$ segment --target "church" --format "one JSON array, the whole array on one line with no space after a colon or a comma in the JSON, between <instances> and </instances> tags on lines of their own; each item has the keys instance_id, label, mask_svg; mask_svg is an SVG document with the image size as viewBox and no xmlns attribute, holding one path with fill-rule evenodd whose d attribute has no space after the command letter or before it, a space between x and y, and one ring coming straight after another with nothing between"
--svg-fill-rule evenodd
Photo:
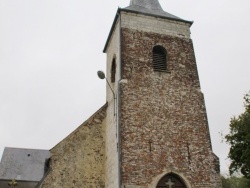
<instances>
[{"instance_id":1,"label":"church","mask_svg":"<svg viewBox=\"0 0 250 188\"><path fill-rule=\"evenodd\" d=\"M118 9L103 51L106 55L106 74L98 70L98 76L107 81L106 90L106 103L100 109L68 136L50 150L50 158L47 162L48 169L36 187L43 188L221 188L219 160L212 150L210 135L203 93L201 91L193 45L190 35L190 28L194 22L185 20L164 11L158 0L131 0L128 7Z\"/></svg>"}]
</instances>

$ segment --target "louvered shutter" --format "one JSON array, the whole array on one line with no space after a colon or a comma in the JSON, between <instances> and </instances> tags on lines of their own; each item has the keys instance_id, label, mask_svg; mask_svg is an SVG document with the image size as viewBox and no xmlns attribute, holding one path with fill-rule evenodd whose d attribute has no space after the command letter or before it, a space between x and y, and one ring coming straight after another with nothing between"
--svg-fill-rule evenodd
<instances>
[{"instance_id":1,"label":"louvered shutter","mask_svg":"<svg viewBox=\"0 0 250 188\"><path fill-rule=\"evenodd\" d=\"M166 72L167 70L167 64L166 51L163 47L159 46L155 46L153 49L153 60L152 64L154 71L161 72Z\"/></svg>"}]
</instances>

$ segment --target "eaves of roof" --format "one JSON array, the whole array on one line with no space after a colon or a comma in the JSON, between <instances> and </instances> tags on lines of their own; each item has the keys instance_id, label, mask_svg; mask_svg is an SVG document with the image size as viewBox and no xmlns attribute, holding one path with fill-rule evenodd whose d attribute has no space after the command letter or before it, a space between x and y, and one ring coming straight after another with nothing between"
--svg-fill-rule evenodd
<instances>
[{"instance_id":1,"label":"eaves of roof","mask_svg":"<svg viewBox=\"0 0 250 188\"><path fill-rule=\"evenodd\" d=\"M122 11L127 12L144 15L148 16L152 16L158 18L166 19L176 21L182 22L190 24L190 27L193 23L193 21L188 21L175 16L164 11L152 11L145 8L144 8L137 6L128 6L130 7L122 8L118 8L117 12L115 17L110 31L104 47L103 52L104 53L106 53L107 48L112 35L116 24L118 19L121 12Z\"/></svg>"}]
</instances>

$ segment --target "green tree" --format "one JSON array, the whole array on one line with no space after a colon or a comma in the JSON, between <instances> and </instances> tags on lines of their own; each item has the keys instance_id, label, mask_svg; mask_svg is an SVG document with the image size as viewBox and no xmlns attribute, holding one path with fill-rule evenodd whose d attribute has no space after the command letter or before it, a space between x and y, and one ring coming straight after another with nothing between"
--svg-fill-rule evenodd
<instances>
[{"instance_id":1,"label":"green tree","mask_svg":"<svg viewBox=\"0 0 250 188\"><path fill-rule=\"evenodd\" d=\"M222 187L225 188L249 188L250 186L250 180L243 177L237 177L233 176L226 178L223 176L221 176L222 183Z\"/></svg>"},{"instance_id":2,"label":"green tree","mask_svg":"<svg viewBox=\"0 0 250 188\"><path fill-rule=\"evenodd\" d=\"M246 178L250 179L250 93L244 96L244 98L245 104L244 102L245 109L244 113L243 113L237 117L233 117L230 122L230 132L225 137L227 143L230 144L230 150L228 156L231 160L231 165L230 163L229 170L230 174L233 174L234 172L238 172L240 171Z\"/></svg>"}]
</instances>

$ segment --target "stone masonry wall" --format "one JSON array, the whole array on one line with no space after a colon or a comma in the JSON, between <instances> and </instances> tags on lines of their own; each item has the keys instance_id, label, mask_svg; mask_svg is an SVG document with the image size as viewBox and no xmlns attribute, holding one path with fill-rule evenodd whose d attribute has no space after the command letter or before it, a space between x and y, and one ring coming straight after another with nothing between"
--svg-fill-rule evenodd
<instances>
[{"instance_id":1,"label":"stone masonry wall","mask_svg":"<svg viewBox=\"0 0 250 188\"><path fill-rule=\"evenodd\" d=\"M117 100L115 100L112 92L109 86L106 84L106 99L108 103L107 111L106 126L106 179L105 186L108 188L118 188L118 167L118 156L117 145L118 141L117 134ZM110 85L116 96L115 98L117 99L117 84L119 79L120 71L119 65L120 59L120 49L119 51L120 46L119 39L120 34L119 23L118 19L112 34L110 42L107 49L106 70L106 75L108 82L109 80ZM111 83L111 65L114 59L116 65L115 82Z\"/></svg>"},{"instance_id":2,"label":"stone masonry wall","mask_svg":"<svg viewBox=\"0 0 250 188\"><path fill-rule=\"evenodd\" d=\"M190 28L190 23L185 23L177 21L160 18L155 17L153 16L149 16L138 14L137 13L136 17L134 13L125 12L122 12L121 17L122 15L122 27L124 28L128 28L136 30L142 30L146 32L152 32L157 33L174 36L185 38L190 38L190 33L189 26Z\"/></svg>"},{"instance_id":3,"label":"stone masonry wall","mask_svg":"<svg viewBox=\"0 0 250 188\"><path fill-rule=\"evenodd\" d=\"M78 187L81 188L104 188L105 186L105 125L106 109L107 105L105 105L90 118L79 127L72 133L62 141L53 148L51 150L51 165L50 163L51 170L40 187L45 188L74 188Z\"/></svg>"},{"instance_id":4,"label":"stone masonry wall","mask_svg":"<svg viewBox=\"0 0 250 188\"><path fill-rule=\"evenodd\" d=\"M122 28L122 79L127 79L127 84L121 84L121 130L122 164L122 186L128 188L142 188L155 187L152 182L157 182L154 178L165 172L175 172L182 175L187 180L186 184L193 188L217 188L221 187L219 175L218 160L213 153L211 147L209 131L203 94L201 93L193 46L191 39L153 32L149 32L142 29L126 28ZM154 72L151 64L152 60L152 50L155 45L161 45L168 51L167 60L168 72L161 73Z\"/></svg>"}]
</instances>

